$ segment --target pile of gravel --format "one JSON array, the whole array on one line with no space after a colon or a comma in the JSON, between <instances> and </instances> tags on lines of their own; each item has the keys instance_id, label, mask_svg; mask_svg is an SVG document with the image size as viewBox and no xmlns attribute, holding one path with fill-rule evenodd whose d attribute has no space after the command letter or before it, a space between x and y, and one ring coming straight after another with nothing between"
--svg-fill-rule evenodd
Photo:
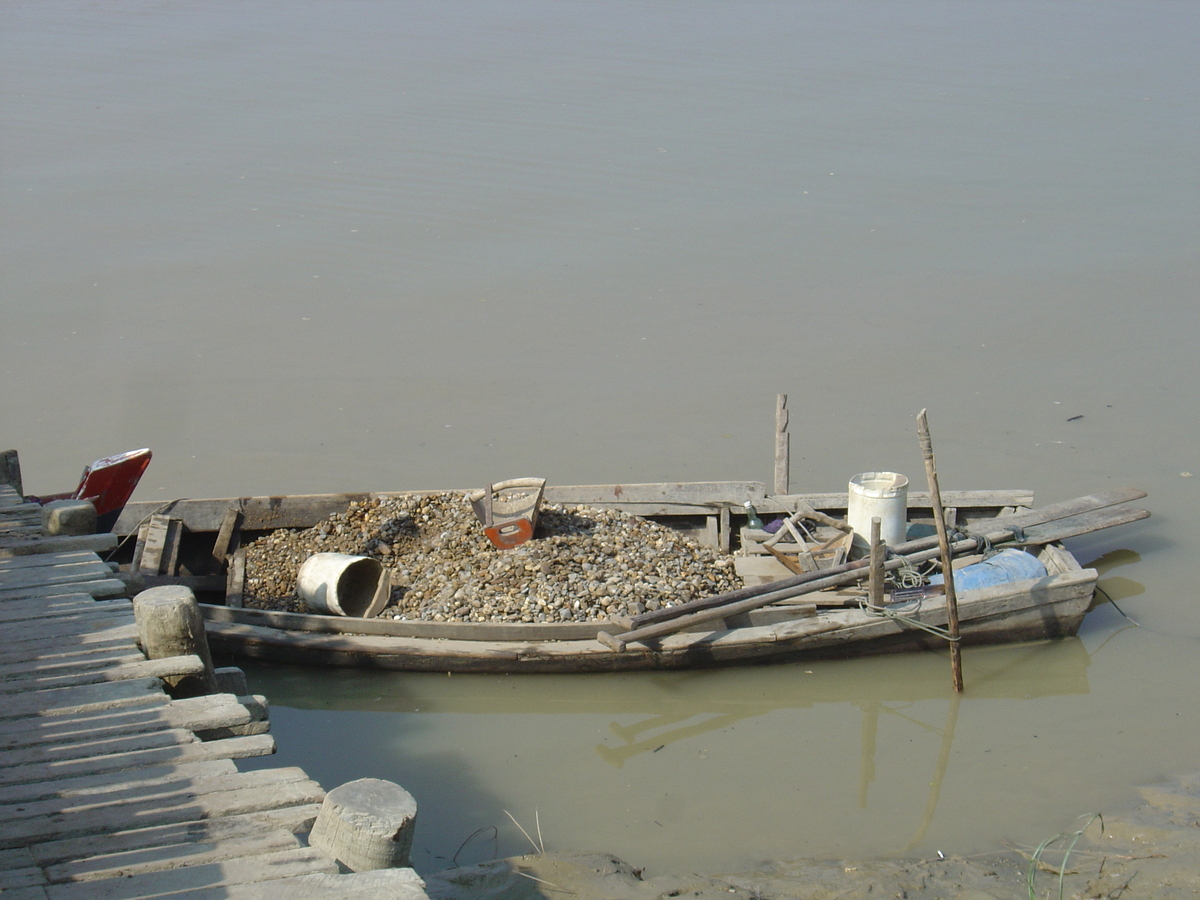
<instances>
[{"instance_id":1,"label":"pile of gravel","mask_svg":"<svg viewBox=\"0 0 1200 900\"><path fill-rule=\"evenodd\" d=\"M413 620L480 622L554 622L603 620L612 615L632 615L741 587L730 557L704 547L666 526L613 510L543 505L533 540L511 550L496 550L488 540L463 493L440 493L416 497L358 502L309 530L274 532L247 546L245 605L251 608L307 611L295 593L296 575L305 558L321 551L374 557L394 571L392 599L380 616Z\"/></svg>"}]
</instances>

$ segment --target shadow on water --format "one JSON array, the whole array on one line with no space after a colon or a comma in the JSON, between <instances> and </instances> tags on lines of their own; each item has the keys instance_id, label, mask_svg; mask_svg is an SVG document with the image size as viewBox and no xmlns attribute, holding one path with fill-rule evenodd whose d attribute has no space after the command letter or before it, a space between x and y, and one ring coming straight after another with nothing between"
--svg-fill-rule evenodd
<instances>
[{"instance_id":1,"label":"shadow on water","mask_svg":"<svg viewBox=\"0 0 1200 900\"><path fill-rule=\"evenodd\" d=\"M530 850L529 841L509 815L531 834L546 826L548 843L578 849L611 851L652 865L719 865L752 858L763 849L761 836L752 848L702 825L718 809L733 828L746 817L774 823L781 840L774 852L836 851L798 825L797 804L881 826L878 852L905 853L922 846L938 816L940 796L952 776L955 742L966 709L970 744L991 703L1087 695L1089 656L1080 640L1015 646L972 648L967 661L968 693L965 701L950 690L948 663L941 654L717 671L571 676L477 676L355 672L256 665L248 669L253 690L268 695L280 751L270 764L300 764L327 788L360 777L382 777L402 783L417 799L420 811L413 863L425 872Z\"/></svg>"}]
</instances>

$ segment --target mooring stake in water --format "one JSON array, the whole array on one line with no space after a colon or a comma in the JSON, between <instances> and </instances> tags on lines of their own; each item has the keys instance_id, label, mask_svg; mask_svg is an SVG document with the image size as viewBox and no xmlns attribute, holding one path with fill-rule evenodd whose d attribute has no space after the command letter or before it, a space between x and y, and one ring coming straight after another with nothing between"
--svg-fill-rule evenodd
<instances>
[{"instance_id":1,"label":"mooring stake in water","mask_svg":"<svg viewBox=\"0 0 1200 900\"><path fill-rule=\"evenodd\" d=\"M918 432L928 480L932 507L942 563L948 619L948 626L954 690L961 693L964 689L959 635L959 621L952 566L952 554L950 549L931 440L925 408L917 416Z\"/></svg>"}]
</instances>

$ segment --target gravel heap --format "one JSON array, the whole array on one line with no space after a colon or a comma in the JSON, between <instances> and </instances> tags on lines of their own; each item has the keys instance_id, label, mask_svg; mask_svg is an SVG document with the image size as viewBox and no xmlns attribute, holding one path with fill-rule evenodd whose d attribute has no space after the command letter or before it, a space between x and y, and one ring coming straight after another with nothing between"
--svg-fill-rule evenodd
<instances>
[{"instance_id":1,"label":"gravel heap","mask_svg":"<svg viewBox=\"0 0 1200 900\"><path fill-rule=\"evenodd\" d=\"M253 608L308 612L295 592L297 571L305 559L316 552L335 552L374 557L394 571L391 602L380 616L412 620L480 622L553 622L603 620L612 615L632 615L741 587L731 558L701 546L668 527L617 511L543 504L534 539L505 552L491 546L463 493L441 493L417 497L357 502L313 528L300 531L280 530L247 546L245 605Z\"/></svg>"}]
</instances>

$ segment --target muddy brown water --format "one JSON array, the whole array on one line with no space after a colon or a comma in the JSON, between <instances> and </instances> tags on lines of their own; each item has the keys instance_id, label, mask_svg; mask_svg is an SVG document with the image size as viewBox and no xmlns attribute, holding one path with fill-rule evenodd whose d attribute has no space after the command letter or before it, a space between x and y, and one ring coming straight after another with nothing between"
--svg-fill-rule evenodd
<instances>
[{"instance_id":1,"label":"muddy brown water","mask_svg":"<svg viewBox=\"0 0 1200 900\"><path fill-rule=\"evenodd\" d=\"M532 473L558 484L771 478L774 394L790 394L793 490L837 490L858 471L922 472L913 416L928 406L943 488L1028 487L1045 503L1130 483L1149 491L1153 519L1072 545L1117 604L1095 608L1075 641L966 652L967 694L953 700L944 657L934 654L721 672L574 678L478 678L252 668L253 687L271 696L279 764L301 764L327 786L368 774L404 783L421 802L415 862L422 872L528 849L506 811L551 848L610 851L652 871L718 871L760 859L984 852L1006 837L1033 845L1087 813L1132 802L1135 785L1197 768L1200 616L1195 577L1200 479L1198 375L1200 13L1173 2L821 4L162 2L0 4L0 347L0 444L20 448L29 492L69 488L90 459L143 445L156 451L138 498L473 486Z\"/></svg>"}]
</instances>

